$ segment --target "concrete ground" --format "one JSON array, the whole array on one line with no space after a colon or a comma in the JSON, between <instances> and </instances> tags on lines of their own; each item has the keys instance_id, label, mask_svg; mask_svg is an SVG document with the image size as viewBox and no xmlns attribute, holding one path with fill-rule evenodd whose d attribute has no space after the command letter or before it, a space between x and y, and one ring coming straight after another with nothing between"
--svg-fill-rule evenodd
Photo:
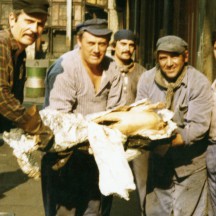
<instances>
[{"instance_id":1,"label":"concrete ground","mask_svg":"<svg viewBox=\"0 0 216 216\"><path fill-rule=\"evenodd\" d=\"M12 152L12 149L6 144L0 143L0 212L11 212L6 216L44 216L41 191L41 186L40 182L33 179L28 178L20 169L15 157ZM130 201L126 201L117 197L114 200L111 213L111 216L139 216L139 211L136 193L132 192L130 195ZM24 105L29 106L33 103L37 104L40 108L43 98L31 99L27 98ZM38 162L40 162L41 155L38 152Z\"/></svg>"}]
</instances>

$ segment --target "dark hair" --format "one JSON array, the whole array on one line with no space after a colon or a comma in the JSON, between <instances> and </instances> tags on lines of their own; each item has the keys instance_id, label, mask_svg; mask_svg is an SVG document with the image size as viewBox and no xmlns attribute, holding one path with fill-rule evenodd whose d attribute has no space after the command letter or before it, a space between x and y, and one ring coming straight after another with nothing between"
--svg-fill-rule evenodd
<instances>
[{"instance_id":1,"label":"dark hair","mask_svg":"<svg viewBox=\"0 0 216 216\"><path fill-rule=\"evenodd\" d=\"M77 37L81 40L84 32L85 31L81 30L77 32Z\"/></svg>"},{"instance_id":2,"label":"dark hair","mask_svg":"<svg viewBox=\"0 0 216 216\"><path fill-rule=\"evenodd\" d=\"M13 13L15 18L16 18L16 22L18 17L21 13L25 12L21 9L19 10L13 10L12 13Z\"/></svg>"},{"instance_id":3,"label":"dark hair","mask_svg":"<svg viewBox=\"0 0 216 216\"><path fill-rule=\"evenodd\" d=\"M111 42L111 45L114 49L116 46L116 41L115 40Z\"/></svg>"}]
</instances>

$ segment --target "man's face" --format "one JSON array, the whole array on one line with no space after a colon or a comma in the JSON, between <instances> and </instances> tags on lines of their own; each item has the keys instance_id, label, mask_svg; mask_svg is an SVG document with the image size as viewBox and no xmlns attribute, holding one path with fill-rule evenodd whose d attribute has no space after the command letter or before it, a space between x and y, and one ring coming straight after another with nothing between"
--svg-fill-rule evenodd
<instances>
[{"instance_id":1,"label":"man's face","mask_svg":"<svg viewBox=\"0 0 216 216\"><path fill-rule=\"evenodd\" d=\"M214 58L216 59L216 40L213 47Z\"/></svg>"},{"instance_id":2,"label":"man's face","mask_svg":"<svg viewBox=\"0 0 216 216\"><path fill-rule=\"evenodd\" d=\"M81 38L78 38L78 44L80 48L81 52L81 56L84 61L89 65L96 66L100 64L104 57L106 53L107 48L109 44L109 41L107 37L103 36L95 36L87 32L84 32Z\"/></svg>"},{"instance_id":3,"label":"man's face","mask_svg":"<svg viewBox=\"0 0 216 216\"><path fill-rule=\"evenodd\" d=\"M47 19L47 15L42 14L38 13L31 14L27 14L23 12L17 17L16 17L14 13L11 13L9 17L9 21L11 29L12 34L15 39L20 45L22 47L26 47L34 43L37 38L42 34L45 24L45 23Z\"/></svg>"},{"instance_id":4,"label":"man's face","mask_svg":"<svg viewBox=\"0 0 216 216\"><path fill-rule=\"evenodd\" d=\"M135 49L135 45L134 41L125 39L121 40L120 40L116 42L116 45L114 49L115 49L115 58L116 58L123 62L126 61L130 60L131 59Z\"/></svg>"},{"instance_id":5,"label":"man's face","mask_svg":"<svg viewBox=\"0 0 216 216\"><path fill-rule=\"evenodd\" d=\"M174 53L170 52L163 51L159 51L158 54L158 62L161 69L163 73L168 80L173 80L178 77L179 74L181 73L182 69L184 66L188 61L188 51L184 51L186 52L183 54Z\"/></svg>"}]
</instances>

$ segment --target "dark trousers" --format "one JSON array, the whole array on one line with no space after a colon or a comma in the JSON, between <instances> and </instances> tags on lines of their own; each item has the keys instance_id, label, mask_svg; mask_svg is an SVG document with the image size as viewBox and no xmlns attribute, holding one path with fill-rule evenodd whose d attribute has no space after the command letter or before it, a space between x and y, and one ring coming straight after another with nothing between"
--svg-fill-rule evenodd
<instances>
[{"instance_id":1,"label":"dark trousers","mask_svg":"<svg viewBox=\"0 0 216 216\"><path fill-rule=\"evenodd\" d=\"M59 215L64 216L100 216L100 208L101 194L99 190L98 184L98 180L99 176L98 169L93 156L79 151L75 151L65 165L61 168L57 170L53 170L53 166L59 158L59 155L50 153L43 156L42 162L42 190L45 213L46 216L55 216Z\"/></svg>"},{"instance_id":2,"label":"dark trousers","mask_svg":"<svg viewBox=\"0 0 216 216\"><path fill-rule=\"evenodd\" d=\"M148 164L149 152L147 151L145 152L137 158L132 161L131 162L132 169L134 176L136 184L138 196L139 203L137 207L140 211L140 216L143 216L145 211L144 207L145 207L146 188L147 184L148 166Z\"/></svg>"},{"instance_id":3,"label":"dark trousers","mask_svg":"<svg viewBox=\"0 0 216 216\"><path fill-rule=\"evenodd\" d=\"M110 216L110 214L112 206L113 199L113 195L106 196L102 195L102 199L101 203L102 209L102 216Z\"/></svg>"}]
</instances>

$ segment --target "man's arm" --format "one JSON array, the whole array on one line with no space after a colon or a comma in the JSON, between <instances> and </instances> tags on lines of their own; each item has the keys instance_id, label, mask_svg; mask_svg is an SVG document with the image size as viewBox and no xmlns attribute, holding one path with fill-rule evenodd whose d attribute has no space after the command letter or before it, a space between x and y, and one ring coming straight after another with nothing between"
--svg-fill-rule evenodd
<instances>
[{"instance_id":1,"label":"man's arm","mask_svg":"<svg viewBox=\"0 0 216 216\"><path fill-rule=\"evenodd\" d=\"M141 74L140 78L137 85L137 90L136 101L141 100L145 98L147 98L151 100L150 95L149 89L151 84L152 83L154 78L153 78L154 76L153 75L149 76L149 71L146 72ZM153 70L152 73L154 73Z\"/></svg>"},{"instance_id":2,"label":"man's arm","mask_svg":"<svg viewBox=\"0 0 216 216\"><path fill-rule=\"evenodd\" d=\"M11 74L14 73L12 66L12 60L10 59L11 55L11 52L7 44L0 41L0 114L12 121L19 127L23 129L27 133L39 135L41 148L42 149L46 148L49 142L53 135L50 129L44 125L41 119L37 109L33 107L27 109L21 104L19 100L15 98L14 94L12 94L11 89L12 87L10 81L13 77ZM34 112L31 111L34 110Z\"/></svg>"},{"instance_id":3,"label":"man's arm","mask_svg":"<svg viewBox=\"0 0 216 216\"><path fill-rule=\"evenodd\" d=\"M59 59L56 63L48 72L48 74L46 82L47 86L46 87L46 99L48 102L50 108L58 110L64 112L71 112L73 109L73 104L75 103L76 97L76 92L74 88L74 84L75 80L73 80L70 76L71 73L68 70L71 69L67 67L63 67L64 63L63 64L64 59Z\"/></svg>"},{"instance_id":4,"label":"man's arm","mask_svg":"<svg viewBox=\"0 0 216 216\"><path fill-rule=\"evenodd\" d=\"M206 136L210 126L211 115L213 104L212 93L210 84L206 77L200 75L199 79L194 79L192 78L190 83L188 83L188 92L187 96L188 104L185 112L186 112L183 117L183 124L178 127L177 131L181 134L182 138L186 144L190 144L189 145L201 140ZM178 113L184 113L184 107L180 106L177 108L179 109Z\"/></svg>"},{"instance_id":5,"label":"man's arm","mask_svg":"<svg viewBox=\"0 0 216 216\"><path fill-rule=\"evenodd\" d=\"M25 116L25 107L21 105L21 104L18 99L15 98L14 94L12 94L12 87L11 85L13 77L11 74L14 72L12 66L11 52L8 44L6 43L10 42L2 39L0 42L0 114L12 121L18 123L22 118L24 114Z\"/></svg>"}]
</instances>

